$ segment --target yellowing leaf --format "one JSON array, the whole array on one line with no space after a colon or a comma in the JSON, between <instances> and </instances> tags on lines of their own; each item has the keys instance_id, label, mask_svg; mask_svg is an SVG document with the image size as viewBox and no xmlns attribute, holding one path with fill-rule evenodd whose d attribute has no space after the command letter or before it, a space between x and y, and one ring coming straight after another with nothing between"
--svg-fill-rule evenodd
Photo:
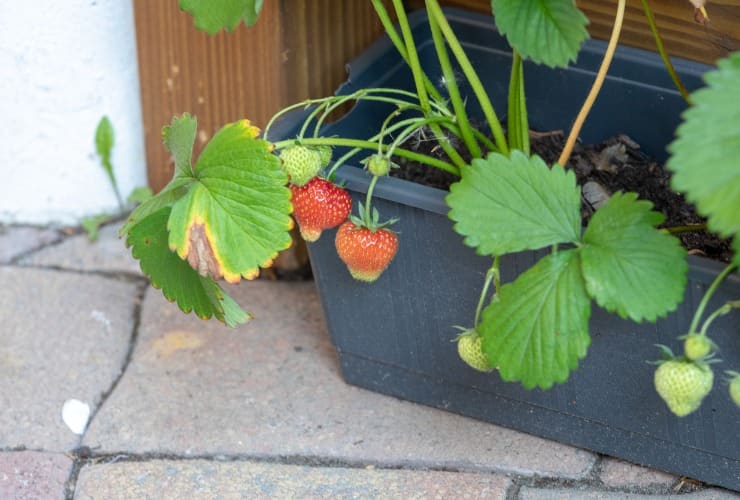
<instances>
[{"instance_id":1,"label":"yellowing leaf","mask_svg":"<svg viewBox=\"0 0 740 500\"><path fill-rule=\"evenodd\" d=\"M215 135L203 152L194 169L194 182L186 195L174 203L168 224L170 248L187 261L202 275L237 283L241 278L252 279L258 275L260 267L268 267L280 251L289 247L292 241L289 232L292 227L290 195L285 174L280 167L280 160L271 153L270 143L257 138L259 130L246 119L226 126Z\"/></svg>"}]
</instances>

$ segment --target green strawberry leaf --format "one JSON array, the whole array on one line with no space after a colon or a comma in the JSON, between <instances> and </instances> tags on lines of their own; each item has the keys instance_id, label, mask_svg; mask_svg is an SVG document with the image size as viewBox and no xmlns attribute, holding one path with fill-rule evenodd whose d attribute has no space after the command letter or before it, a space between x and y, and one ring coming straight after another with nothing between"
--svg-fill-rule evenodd
<instances>
[{"instance_id":1,"label":"green strawberry leaf","mask_svg":"<svg viewBox=\"0 0 740 500\"><path fill-rule=\"evenodd\" d=\"M574 0L491 0L496 25L499 31L506 36L510 45L524 57L551 67L566 67L570 61L575 61L581 45L589 36L585 27L588 23L587 17L578 9Z\"/></svg>"},{"instance_id":2,"label":"green strawberry leaf","mask_svg":"<svg viewBox=\"0 0 740 500\"><path fill-rule=\"evenodd\" d=\"M150 277L153 287L161 289L168 301L175 301L182 310L187 313L194 311L202 320L214 317L232 327L247 321L252 316L240 308L232 298L228 296L220 286L210 278L200 276L187 262L182 260L169 249L166 225L172 209L165 207L141 219L131 227L127 240L127 245L132 247L132 255L139 260L142 271Z\"/></svg>"},{"instance_id":3,"label":"green strawberry leaf","mask_svg":"<svg viewBox=\"0 0 740 500\"><path fill-rule=\"evenodd\" d=\"M735 237L735 242L740 236L740 128L737 121L740 116L740 51L718 62L718 69L707 73L704 78L708 86L695 92L691 97L692 106L683 114L683 123L677 128L677 138L669 147L671 156L667 163L668 168L673 171L672 186L675 190L685 193L687 199L695 204L698 212L707 217L708 228L724 237ZM735 261L740 261L736 250Z\"/></svg>"},{"instance_id":4,"label":"green strawberry leaf","mask_svg":"<svg viewBox=\"0 0 740 500\"><path fill-rule=\"evenodd\" d=\"M732 243L732 247L734 252L734 258L733 263L739 267L740 269L740 235L736 235Z\"/></svg>"},{"instance_id":5,"label":"green strawberry leaf","mask_svg":"<svg viewBox=\"0 0 740 500\"><path fill-rule=\"evenodd\" d=\"M678 303L682 300L686 283L687 263L685 257L686 253L677 239L653 228L664 220L663 215L651 210L652 204L646 201L638 201L635 193L615 193L608 202L594 214L583 236L584 245L581 249L583 273L589 295L602 307L611 312L616 311L621 317L639 321L645 320L652 321L675 309Z\"/></svg>"},{"instance_id":6,"label":"green strawberry leaf","mask_svg":"<svg viewBox=\"0 0 740 500\"><path fill-rule=\"evenodd\" d=\"M194 178L176 174L175 176L162 191L140 204L129 216L119 232L119 237L128 234L132 227L137 223L152 214L166 207L171 207L175 202L186 194L190 186L195 182Z\"/></svg>"},{"instance_id":7,"label":"green strawberry leaf","mask_svg":"<svg viewBox=\"0 0 740 500\"><path fill-rule=\"evenodd\" d=\"M450 208L449 217L456 222L455 230L465 238L465 244L475 248L480 255L499 255L529 249L537 249L553 244L579 241L581 231L580 192L573 173L555 164L551 170L539 156L528 157L520 151L512 151L510 158L497 153L490 153L487 158L474 160L471 165L463 169L460 181L452 185L446 200Z\"/></svg>"},{"instance_id":8,"label":"green strawberry leaf","mask_svg":"<svg viewBox=\"0 0 740 500\"><path fill-rule=\"evenodd\" d=\"M491 365L499 368L502 379L509 381L521 381L526 388L540 387L544 389L567 380L569 372L577 368L579 359L584 357L590 342L588 331L588 322L590 314L590 300L586 292L581 274L578 250L568 250L549 255L518 277L514 282L503 285L498 294L499 300L491 302L483 312L483 318L478 330L483 337L483 348L489 358Z\"/></svg>"},{"instance_id":9,"label":"green strawberry leaf","mask_svg":"<svg viewBox=\"0 0 740 500\"><path fill-rule=\"evenodd\" d=\"M182 175L192 175L191 159L197 128L197 120L185 112L181 117L174 117L171 124L163 127L162 132L163 141L167 150L171 152L175 163L175 176Z\"/></svg>"},{"instance_id":10,"label":"green strawberry leaf","mask_svg":"<svg viewBox=\"0 0 740 500\"><path fill-rule=\"evenodd\" d=\"M279 158L272 153L270 143L257 138L259 131L245 119L226 126L215 135L203 151L194 169L194 181L185 195L174 203L168 224L170 249L177 252L182 259L187 259L201 274L235 283L242 278L252 279L258 275L260 267L268 267L280 251L289 247L292 241L289 231L292 227L291 191L287 187L287 177L281 168Z\"/></svg>"},{"instance_id":11,"label":"green strawberry leaf","mask_svg":"<svg viewBox=\"0 0 740 500\"><path fill-rule=\"evenodd\" d=\"M193 16L196 27L212 35L223 29L233 31L236 27L243 19L247 26L252 26L257 20L263 4L263 0L180 0L179 5L180 9L189 13Z\"/></svg>"}]
</instances>

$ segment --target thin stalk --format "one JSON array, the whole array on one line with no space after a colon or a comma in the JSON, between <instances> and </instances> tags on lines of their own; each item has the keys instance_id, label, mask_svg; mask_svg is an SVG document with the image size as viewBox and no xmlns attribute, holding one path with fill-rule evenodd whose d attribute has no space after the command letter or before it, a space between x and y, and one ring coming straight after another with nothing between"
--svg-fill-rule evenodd
<instances>
[{"instance_id":1,"label":"thin stalk","mask_svg":"<svg viewBox=\"0 0 740 500\"><path fill-rule=\"evenodd\" d=\"M403 41L396 30L392 21L386 10L382 0L372 0L372 4L385 31L401 56L408 65L409 59L407 51ZM435 100L442 103L444 100L441 95L426 74L423 74L423 79L424 85L430 96Z\"/></svg>"},{"instance_id":2,"label":"thin stalk","mask_svg":"<svg viewBox=\"0 0 740 500\"><path fill-rule=\"evenodd\" d=\"M373 227L372 220L371 212L371 208L372 194L377 183L379 176L373 176L368 188L366 195L363 217L363 221L368 229L369 228Z\"/></svg>"},{"instance_id":3,"label":"thin stalk","mask_svg":"<svg viewBox=\"0 0 740 500\"><path fill-rule=\"evenodd\" d=\"M529 155L530 150L529 129L524 86L523 63L522 57L518 51L514 49L510 82L508 94L508 132L511 149L518 149Z\"/></svg>"},{"instance_id":4,"label":"thin stalk","mask_svg":"<svg viewBox=\"0 0 740 500\"><path fill-rule=\"evenodd\" d=\"M414 82L421 107L426 112L430 112L430 106L427 92L423 79L423 71L421 67L412 32L405 13L405 9L402 0L392 0L401 30L402 35L407 54L409 68L411 69Z\"/></svg>"},{"instance_id":5,"label":"thin stalk","mask_svg":"<svg viewBox=\"0 0 740 500\"><path fill-rule=\"evenodd\" d=\"M291 111L301 108L305 108L314 104L322 103L328 98L321 98L319 99L309 99L293 104L282 109L275 113L268 122L264 129L263 134L263 139L267 141L268 134L271 127L278 118Z\"/></svg>"},{"instance_id":6,"label":"thin stalk","mask_svg":"<svg viewBox=\"0 0 740 500\"><path fill-rule=\"evenodd\" d=\"M673 82L687 103L690 103L690 96L675 69L665 49L652 11L647 0L642 0L643 9L647 20L656 43L656 47Z\"/></svg>"},{"instance_id":7,"label":"thin stalk","mask_svg":"<svg viewBox=\"0 0 740 500\"><path fill-rule=\"evenodd\" d=\"M503 154L508 155L509 150L502 127L489 98L479 78L465 52L446 19L437 1L438 0L427 0L427 8L429 15L434 17L448 44L465 76L468 80L474 93L480 104L484 115L493 134L497 149Z\"/></svg>"},{"instance_id":8,"label":"thin stalk","mask_svg":"<svg viewBox=\"0 0 740 500\"><path fill-rule=\"evenodd\" d=\"M699 322L709 301L719 285L737 266L733 264L730 264L717 276L703 296L698 306L691 323L688 334L696 332Z\"/></svg>"},{"instance_id":9,"label":"thin stalk","mask_svg":"<svg viewBox=\"0 0 740 500\"><path fill-rule=\"evenodd\" d=\"M403 142L415 132L421 128L428 125L445 123L449 121L449 119L444 117L430 117L421 119L405 128L396 138L387 149L386 153L389 157L393 155L394 150Z\"/></svg>"},{"instance_id":10,"label":"thin stalk","mask_svg":"<svg viewBox=\"0 0 740 500\"><path fill-rule=\"evenodd\" d=\"M437 55L444 77L449 96L459 124L462 138L466 146L474 158L479 158L481 155L480 147L474 137L462 97L461 97L452 66L445 46L445 42L437 22L433 16L429 16L429 24L433 41Z\"/></svg>"},{"instance_id":11,"label":"thin stalk","mask_svg":"<svg viewBox=\"0 0 740 500\"><path fill-rule=\"evenodd\" d=\"M707 229L707 223L703 223L699 224L692 224L679 226L667 227L661 229L670 234L678 234L687 232L691 232L702 231Z\"/></svg>"},{"instance_id":12,"label":"thin stalk","mask_svg":"<svg viewBox=\"0 0 740 500\"><path fill-rule=\"evenodd\" d=\"M716 318L729 313L735 308L740 308L740 300L733 301L729 301L722 306L713 312L705 321L702 327L700 334L706 336L708 330L710 325Z\"/></svg>"},{"instance_id":13,"label":"thin stalk","mask_svg":"<svg viewBox=\"0 0 740 500\"><path fill-rule=\"evenodd\" d=\"M381 145L383 137L411 124L414 123L424 118L416 117L414 118L409 118L395 123L391 126L384 129L381 128L382 131L368 139L368 141L378 144L377 151L382 154L383 149ZM363 149L364 148L354 148L346 153L338 159L333 165L327 176L331 178L336 170L350 158Z\"/></svg>"},{"instance_id":14,"label":"thin stalk","mask_svg":"<svg viewBox=\"0 0 740 500\"><path fill-rule=\"evenodd\" d=\"M307 145L317 145L342 146L365 149L377 150L377 143L366 140L342 138L331 137L333 138L308 138L301 141ZM406 150L398 147L395 151L395 155L402 157L449 172L455 175L459 176L459 170L453 165L447 162L422 154ZM294 138L273 143L275 151L294 144ZM382 149L386 150L387 146Z\"/></svg>"},{"instance_id":15,"label":"thin stalk","mask_svg":"<svg viewBox=\"0 0 740 500\"><path fill-rule=\"evenodd\" d=\"M564 166L568 161L578 137L581 129L600 91L604 81L615 51L621 31L623 23L626 0L619 0L615 19L611 36L605 54L593 85L576 119L569 135L565 146L558 160L558 164Z\"/></svg>"},{"instance_id":16,"label":"thin stalk","mask_svg":"<svg viewBox=\"0 0 740 500\"><path fill-rule=\"evenodd\" d=\"M495 256L493 264L486 274L486 276L476 309L473 326L476 331L479 323L480 317L491 283L494 283L495 290L493 301L496 297L498 293L500 276L499 269L499 256Z\"/></svg>"},{"instance_id":17,"label":"thin stalk","mask_svg":"<svg viewBox=\"0 0 740 500\"><path fill-rule=\"evenodd\" d=\"M406 16L402 0L392 0L394 5L405 44L407 55L407 63L412 72L413 77L420 105L427 116L431 111L431 106L424 82L424 74L421 67L412 32ZM450 159L459 168L465 167L466 163L457 151L450 145L448 140L439 127L433 125L430 127L435 134L439 144Z\"/></svg>"}]
</instances>

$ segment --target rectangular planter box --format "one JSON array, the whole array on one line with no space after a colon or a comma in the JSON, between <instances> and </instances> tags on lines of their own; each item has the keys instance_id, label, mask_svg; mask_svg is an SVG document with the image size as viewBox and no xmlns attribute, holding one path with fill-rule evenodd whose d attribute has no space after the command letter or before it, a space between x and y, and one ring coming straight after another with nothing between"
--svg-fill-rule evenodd
<instances>
[{"instance_id":1,"label":"rectangular planter box","mask_svg":"<svg viewBox=\"0 0 740 500\"><path fill-rule=\"evenodd\" d=\"M590 323L592 342L586 357L567 382L548 391L524 389L520 384L502 382L496 373L482 374L470 369L457 357L454 325L469 326L490 259L477 256L452 229L444 199L447 192L388 177L378 182L373 200L384 218L399 217L400 248L395 260L376 283L368 285L353 280L335 253L332 230L308 248L332 340L337 349L345 381L371 390L436 407L740 491L740 413L730 399L720 370L740 367L739 316L736 312L717 321L711 335L723 349L713 389L699 411L681 419L672 415L653 388L654 366L645 362L659 358L658 343L680 348L676 337L685 333L702 293L724 266L706 259L692 257L685 300L679 310L654 324L628 322L594 307ZM662 161L685 105L656 54L622 47L618 52L601 95L584 128L583 142L596 142L621 132L630 136L649 154ZM591 85L605 45L597 41L587 43L576 64L565 71L530 65L525 70L531 127L538 130L568 129ZM496 32L490 17L450 9L447 16L488 90L499 113L505 110L511 54L505 41ZM350 78L338 91L345 94L364 87L392 87L412 89L411 75L388 40L382 39L349 65ZM360 103L346 117L324 129L321 135L368 138L391 110L375 103ZM411 16L423 66L433 81L441 76L423 12ZM371 179L362 169L345 166L338 173L357 202L361 201ZM539 254L527 252L502 258L502 279L509 282L534 263ZM676 67L689 88L699 88L706 66L677 60ZM740 297L740 280L736 272L716 294L709 307ZM282 123L282 135L294 131L298 118Z\"/></svg>"}]
</instances>

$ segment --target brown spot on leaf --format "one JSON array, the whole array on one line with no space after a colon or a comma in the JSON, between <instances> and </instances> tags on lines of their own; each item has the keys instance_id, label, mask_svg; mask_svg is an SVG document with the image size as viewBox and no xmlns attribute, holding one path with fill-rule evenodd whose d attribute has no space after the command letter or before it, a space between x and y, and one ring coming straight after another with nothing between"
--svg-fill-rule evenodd
<instances>
[{"instance_id":1,"label":"brown spot on leaf","mask_svg":"<svg viewBox=\"0 0 740 500\"><path fill-rule=\"evenodd\" d=\"M216 257L207 234L206 227L203 223L194 223L190 228L188 237L189 241L189 251L187 257L189 264L202 276L209 276L215 279L220 279L223 275L220 265Z\"/></svg>"}]
</instances>

